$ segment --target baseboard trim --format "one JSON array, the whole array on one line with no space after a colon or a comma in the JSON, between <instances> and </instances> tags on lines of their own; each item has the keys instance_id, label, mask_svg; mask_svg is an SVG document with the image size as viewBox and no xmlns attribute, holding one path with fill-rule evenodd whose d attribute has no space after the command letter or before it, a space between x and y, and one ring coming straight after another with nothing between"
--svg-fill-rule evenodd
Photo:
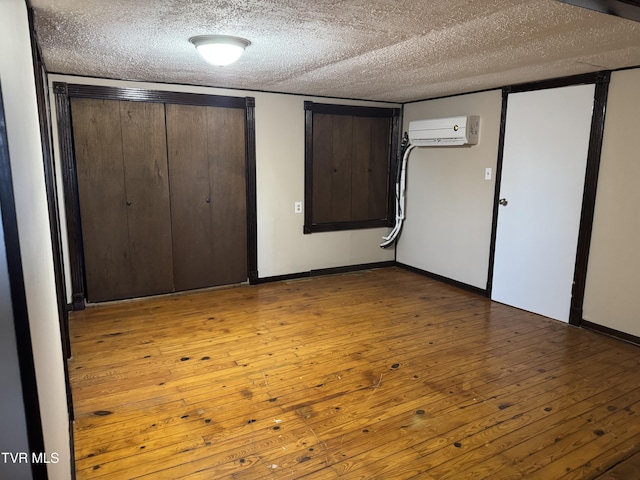
<instances>
[{"instance_id":1,"label":"baseboard trim","mask_svg":"<svg viewBox=\"0 0 640 480\"><path fill-rule=\"evenodd\" d=\"M484 289L455 280L408 265L396 261L396 266L441 282L488 298L490 297L489 290Z\"/></svg>"},{"instance_id":2,"label":"baseboard trim","mask_svg":"<svg viewBox=\"0 0 640 480\"><path fill-rule=\"evenodd\" d=\"M70 449L70 462L71 476L71 480L77 480L76 467L75 449L74 426L74 422L72 419L69 423L69 427Z\"/></svg>"},{"instance_id":3,"label":"baseboard trim","mask_svg":"<svg viewBox=\"0 0 640 480\"><path fill-rule=\"evenodd\" d=\"M621 340L625 341L632 344L640 346L640 337L636 336L623 332L604 326L600 325L587 321L583 319L580 324L581 327L590 330Z\"/></svg>"},{"instance_id":4,"label":"baseboard trim","mask_svg":"<svg viewBox=\"0 0 640 480\"><path fill-rule=\"evenodd\" d=\"M256 285L268 283L272 283L282 281L301 279L310 277L310 272L301 272L297 273L281 275L266 277L258 277L252 285Z\"/></svg>"},{"instance_id":5,"label":"baseboard trim","mask_svg":"<svg viewBox=\"0 0 640 480\"><path fill-rule=\"evenodd\" d=\"M345 266L311 270L306 272L302 272L268 277L257 278L255 284L269 283L290 280L345 273L374 269L385 268L396 266L396 261L387 261L385 262L379 262Z\"/></svg>"}]
</instances>

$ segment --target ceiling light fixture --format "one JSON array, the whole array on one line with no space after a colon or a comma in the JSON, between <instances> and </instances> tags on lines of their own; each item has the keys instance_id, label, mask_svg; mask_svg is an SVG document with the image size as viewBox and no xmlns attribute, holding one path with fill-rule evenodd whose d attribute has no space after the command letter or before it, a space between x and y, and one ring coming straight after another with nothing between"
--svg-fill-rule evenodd
<instances>
[{"instance_id":1,"label":"ceiling light fixture","mask_svg":"<svg viewBox=\"0 0 640 480\"><path fill-rule=\"evenodd\" d=\"M245 48L252 43L245 39L233 36L219 35L202 35L190 38L189 40L196 48L198 52L208 63L218 66L224 66L232 63L239 59Z\"/></svg>"}]
</instances>

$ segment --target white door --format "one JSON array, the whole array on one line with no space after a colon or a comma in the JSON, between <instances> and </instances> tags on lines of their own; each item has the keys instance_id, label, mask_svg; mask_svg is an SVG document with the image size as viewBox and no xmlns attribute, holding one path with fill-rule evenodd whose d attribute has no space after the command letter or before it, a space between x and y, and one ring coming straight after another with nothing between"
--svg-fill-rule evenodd
<instances>
[{"instance_id":1,"label":"white door","mask_svg":"<svg viewBox=\"0 0 640 480\"><path fill-rule=\"evenodd\" d=\"M500 189L492 291L493 300L562 321L568 322L575 263L595 87L591 84L516 93L508 95L502 174Z\"/></svg>"}]
</instances>

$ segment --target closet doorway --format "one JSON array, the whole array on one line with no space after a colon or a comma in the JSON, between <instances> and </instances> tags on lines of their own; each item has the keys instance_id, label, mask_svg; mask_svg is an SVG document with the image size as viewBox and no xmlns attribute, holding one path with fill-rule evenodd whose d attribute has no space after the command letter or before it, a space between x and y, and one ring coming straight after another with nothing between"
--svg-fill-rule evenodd
<instances>
[{"instance_id":1,"label":"closet doorway","mask_svg":"<svg viewBox=\"0 0 640 480\"><path fill-rule=\"evenodd\" d=\"M506 121L494 266L492 296L493 300L559 320L568 322L569 317L591 125L594 100L595 84L586 84L509 94Z\"/></svg>"},{"instance_id":2,"label":"closet doorway","mask_svg":"<svg viewBox=\"0 0 640 480\"><path fill-rule=\"evenodd\" d=\"M64 84L54 84L63 167L68 232L70 249L74 308L82 308L85 301L98 302L237 283L257 278L256 244L254 99Z\"/></svg>"},{"instance_id":3,"label":"closet doorway","mask_svg":"<svg viewBox=\"0 0 640 480\"><path fill-rule=\"evenodd\" d=\"M498 164L488 290L493 300L576 325L581 323L585 284L594 211L609 77L608 71L511 87L503 90L503 112L501 141Z\"/></svg>"}]
</instances>

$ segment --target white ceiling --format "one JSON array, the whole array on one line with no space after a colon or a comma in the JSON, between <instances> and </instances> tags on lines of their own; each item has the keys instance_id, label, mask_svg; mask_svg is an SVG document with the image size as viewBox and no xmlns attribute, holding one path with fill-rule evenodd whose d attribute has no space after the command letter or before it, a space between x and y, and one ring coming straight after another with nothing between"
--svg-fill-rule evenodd
<instances>
[{"instance_id":1,"label":"white ceiling","mask_svg":"<svg viewBox=\"0 0 640 480\"><path fill-rule=\"evenodd\" d=\"M549 0L143 0L30 0L35 12L35 26L48 72L88 76L233 88L323 96L401 102L431 98L589 72L640 65L640 23ZM204 34L226 34L247 38L253 43L237 63L226 67L211 67L199 57L188 38Z\"/></svg>"}]
</instances>

